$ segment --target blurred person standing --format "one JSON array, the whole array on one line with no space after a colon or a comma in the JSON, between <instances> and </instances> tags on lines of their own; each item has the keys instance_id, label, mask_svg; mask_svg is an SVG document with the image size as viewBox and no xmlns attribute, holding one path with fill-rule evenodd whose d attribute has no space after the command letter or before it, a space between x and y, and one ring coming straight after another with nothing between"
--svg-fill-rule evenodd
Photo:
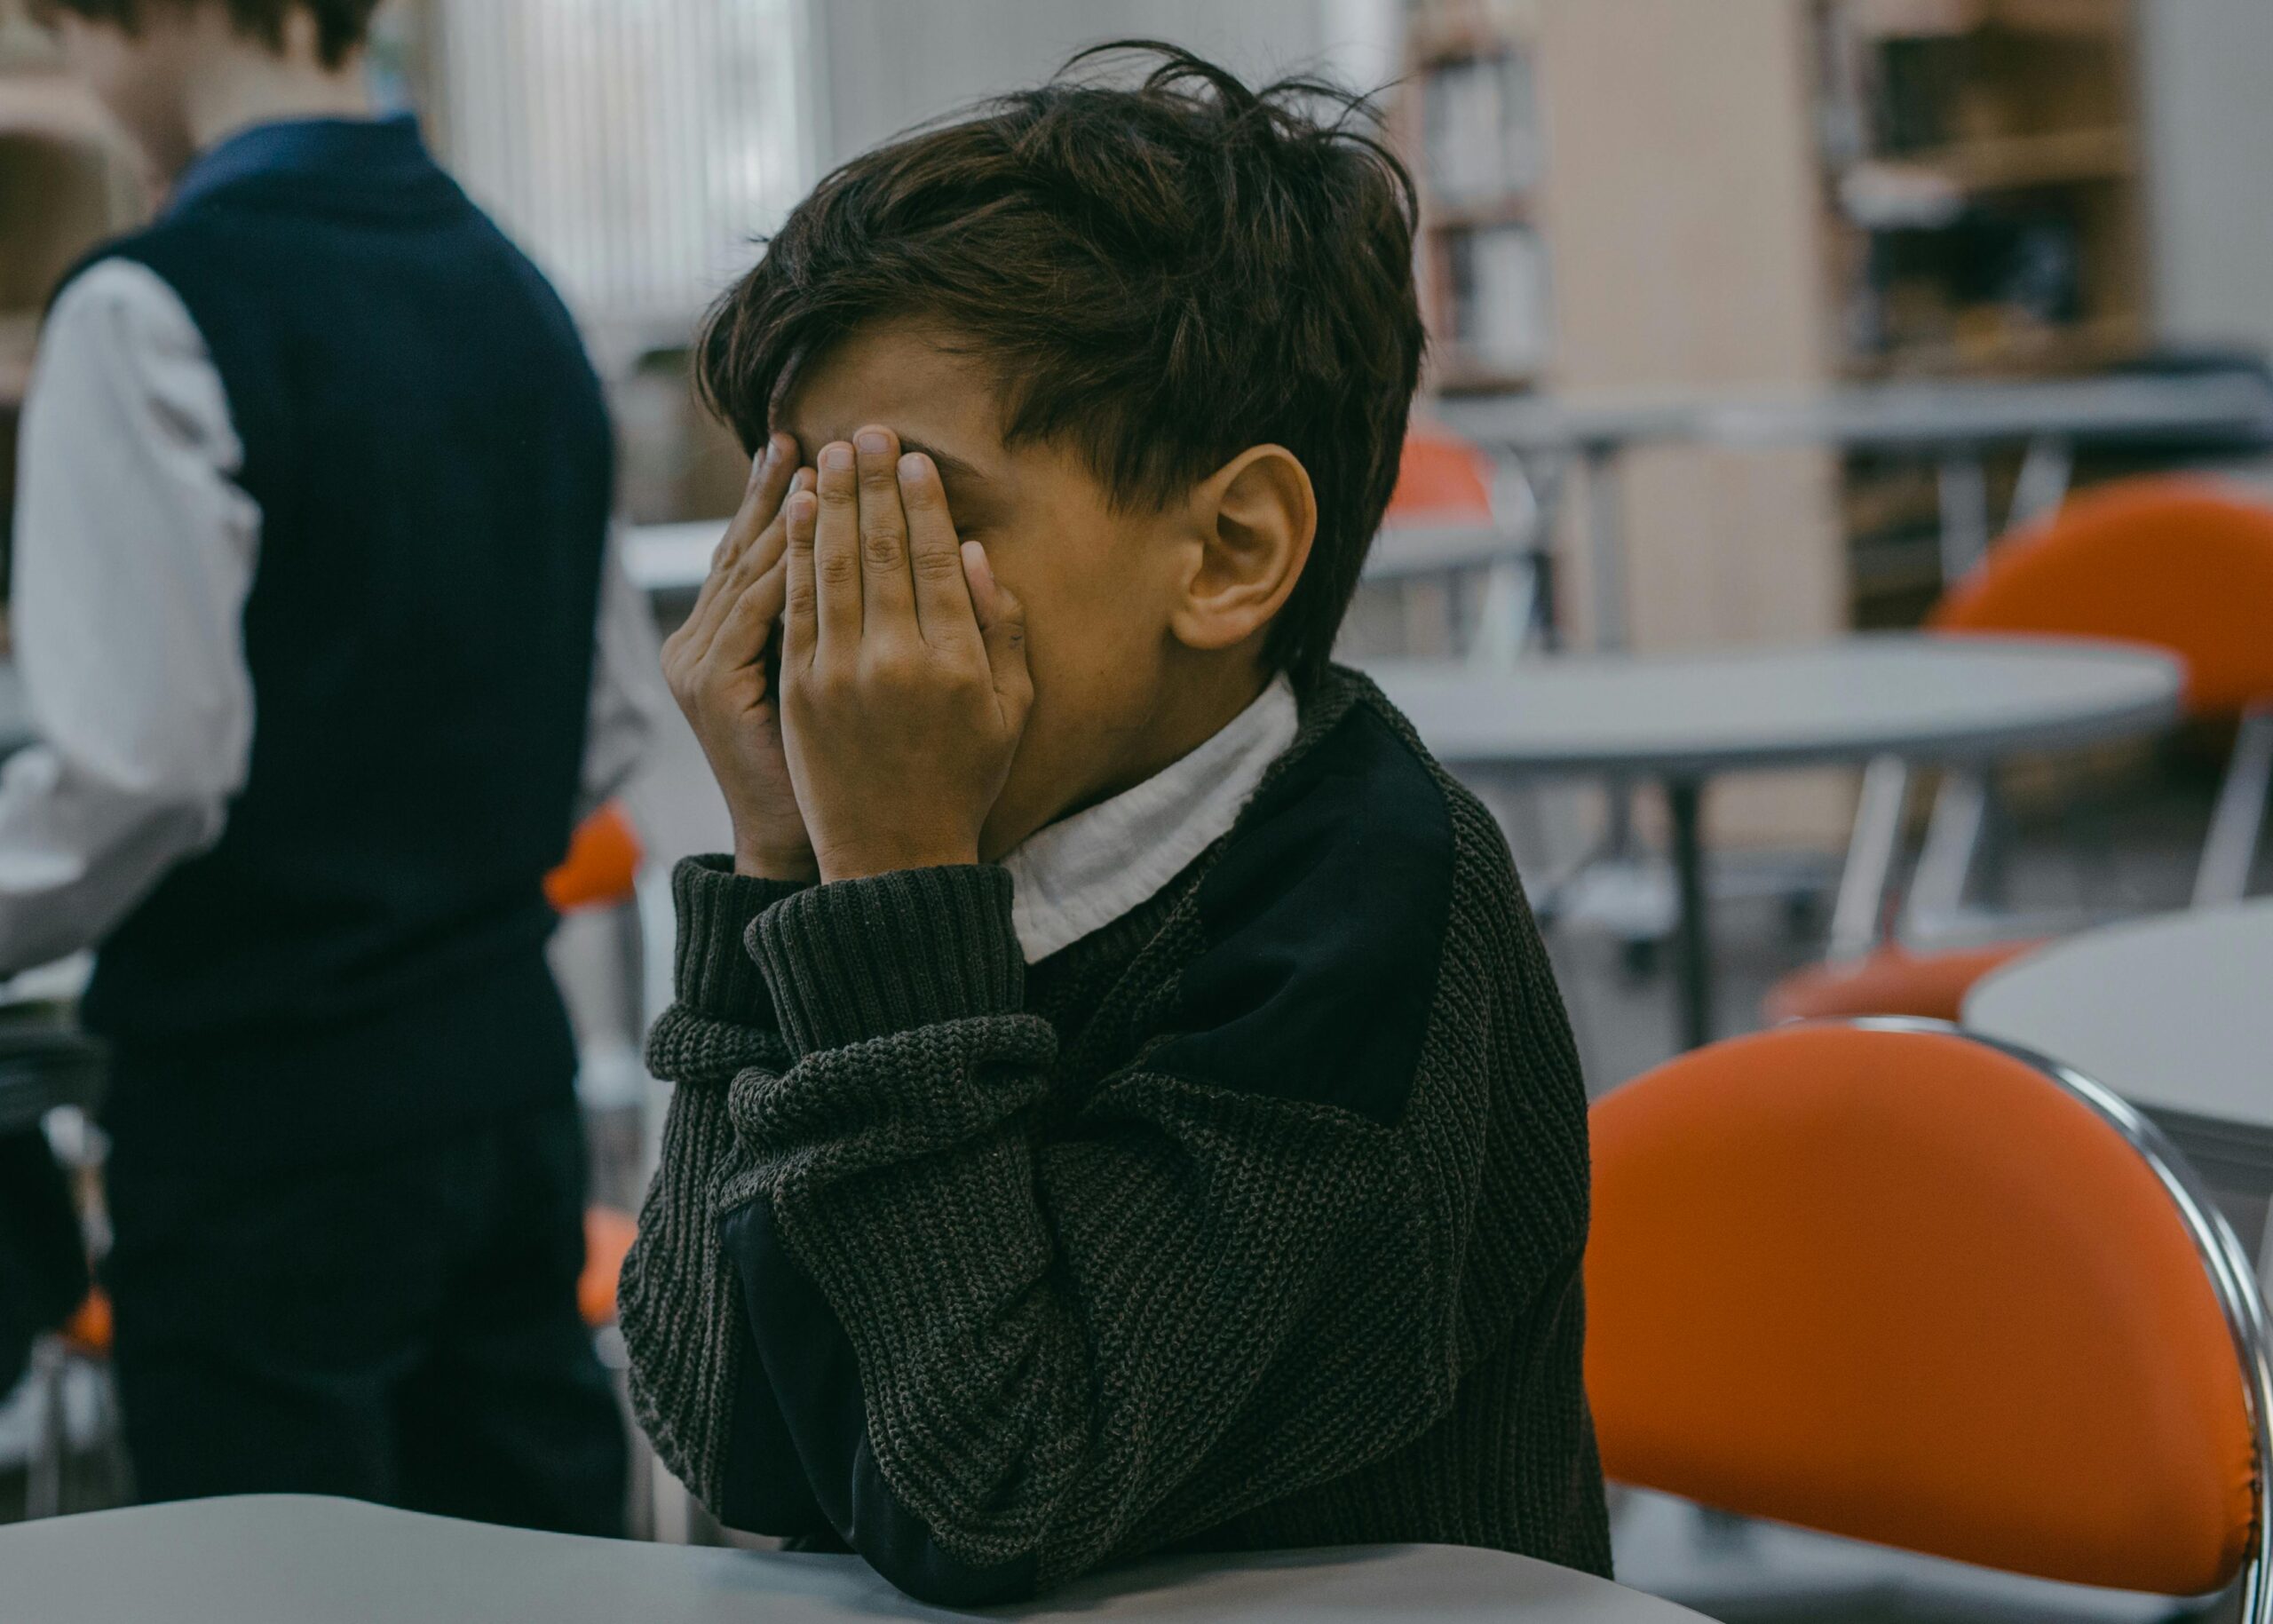
<instances>
[{"instance_id":1,"label":"blurred person standing","mask_svg":"<svg viewBox=\"0 0 2273 1624\"><path fill-rule=\"evenodd\" d=\"M555 292L429 156L411 120L372 115L359 63L374 0L41 0L67 62L131 134L167 195L154 224L91 255L53 301L21 430L14 608L21 669L41 741L0 773L0 973L97 945L86 1020L112 1043L109 1284L129 1452L145 1499L262 1491L334 1493L481 1519L588 1533L621 1532L626 1456L617 1406L576 1308L585 1168L570 1026L544 956L553 921L540 888L578 815L627 772L645 723L620 662L642 633L605 550L612 498L612 436L599 384Z\"/></svg>"}]
</instances>

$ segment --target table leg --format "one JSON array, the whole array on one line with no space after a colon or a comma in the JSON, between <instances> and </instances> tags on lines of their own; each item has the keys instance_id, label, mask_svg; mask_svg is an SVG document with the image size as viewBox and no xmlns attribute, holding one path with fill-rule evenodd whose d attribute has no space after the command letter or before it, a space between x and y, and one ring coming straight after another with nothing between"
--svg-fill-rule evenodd
<instances>
[{"instance_id":1,"label":"table leg","mask_svg":"<svg viewBox=\"0 0 2273 1624\"><path fill-rule=\"evenodd\" d=\"M1960 450L1946 455L1939 466L1938 478L1941 529L1940 555L1944 587L1952 584L1968 572L1986 551L1992 536L1985 465L1978 450Z\"/></svg>"},{"instance_id":2,"label":"table leg","mask_svg":"<svg viewBox=\"0 0 2273 1624\"><path fill-rule=\"evenodd\" d=\"M1588 545L1593 600L1593 650L1597 654L1623 652L1630 638L1627 614L1622 500L1617 463L1620 447L1611 442L1593 442L1582 448L1588 511ZM1626 780L1613 778L1605 782L1609 819L1605 841L1606 855L1620 861L1632 852L1631 788Z\"/></svg>"},{"instance_id":3,"label":"table leg","mask_svg":"<svg viewBox=\"0 0 2273 1624\"><path fill-rule=\"evenodd\" d=\"M1626 592L1622 499L1616 464L1619 447L1597 441L1582 448L1588 508L1588 543L1594 602L1594 634L1592 646L1597 652L1622 652L1628 640Z\"/></svg>"},{"instance_id":4,"label":"table leg","mask_svg":"<svg viewBox=\"0 0 2273 1624\"><path fill-rule=\"evenodd\" d=\"M1713 1037L1712 986L1707 907L1700 829L1701 783L1693 780L1675 780L1664 786L1671 821L1671 847L1678 894L1677 968L1681 1002L1681 1038L1683 1050L1700 1048Z\"/></svg>"}]
</instances>

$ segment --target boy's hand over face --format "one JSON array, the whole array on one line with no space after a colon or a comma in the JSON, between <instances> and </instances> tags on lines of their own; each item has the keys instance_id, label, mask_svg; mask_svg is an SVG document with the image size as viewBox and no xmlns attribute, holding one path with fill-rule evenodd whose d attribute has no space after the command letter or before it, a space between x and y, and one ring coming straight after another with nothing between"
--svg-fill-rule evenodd
<instances>
[{"instance_id":1,"label":"boy's hand over face","mask_svg":"<svg viewBox=\"0 0 2273 1624\"><path fill-rule=\"evenodd\" d=\"M978 861L979 832L1003 785L1032 701L1022 607L995 580L978 543L959 544L936 466L921 454L900 459L896 437L873 428L860 432L859 448L836 442L820 452L816 494L793 493L786 504L788 574L781 693L788 765L823 879L836 881L907 868Z\"/></svg>"},{"instance_id":2,"label":"boy's hand over face","mask_svg":"<svg viewBox=\"0 0 2273 1624\"><path fill-rule=\"evenodd\" d=\"M663 665L669 685L691 725L726 799L733 822L737 872L767 878L809 881L819 873L784 757L777 681L769 678L769 664L778 669L777 626L785 603L786 578L784 495L812 488L811 471L796 468L796 441L776 435L754 469L741 506L714 556L711 567L687 622L663 644Z\"/></svg>"}]
</instances>

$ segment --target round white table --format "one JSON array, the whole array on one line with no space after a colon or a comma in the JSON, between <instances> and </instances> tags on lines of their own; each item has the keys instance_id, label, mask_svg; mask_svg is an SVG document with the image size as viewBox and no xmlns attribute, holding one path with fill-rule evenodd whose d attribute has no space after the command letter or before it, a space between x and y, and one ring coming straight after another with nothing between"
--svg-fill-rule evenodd
<instances>
[{"instance_id":1,"label":"round white table","mask_svg":"<svg viewBox=\"0 0 2273 1624\"><path fill-rule=\"evenodd\" d=\"M50 1624L115 1624L144 1619L174 1624L488 1624L500 1620L543 1620L547 1624L808 1624L859 1620L969 1620L973 1614L924 1606L899 1594L856 1557L661 1546L503 1529L320 1497L261 1496L202 1501L65 1517L0 1528L0 1618ZM1036 1606L991 1610L987 1617L1255 1621L1289 1624L1390 1618L1455 1624L1702 1624L1696 1613L1599 1579L1502 1552L1409 1545L1153 1561L1080 1581Z\"/></svg>"},{"instance_id":2,"label":"round white table","mask_svg":"<svg viewBox=\"0 0 2273 1624\"><path fill-rule=\"evenodd\" d=\"M1656 780L1666 792L1679 899L1679 965L1686 1046L1709 1042L1711 988L1699 821L1703 785L1720 772L1858 762L1882 756L1940 765L1983 764L2020 751L2068 749L2161 727L2175 715L2184 674L2174 658L2133 646L2087 640L1887 634L1793 646L1657 656L1562 656L1485 672L1458 665L1379 663L1368 669L1441 761L1455 771L1515 775L1581 775Z\"/></svg>"},{"instance_id":3,"label":"round white table","mask_svg":"<svg viewBox=\"0 0 2273 1624\"><path fill-rule=\"evenodd\" d=\"M1962 1007L1968 1028L2039 1052L2100 1081L2150 1113L2216 1185L2259 1197L2273 1192L2273 898L2223 907L2194 909L2095 929L2062 939L2003 967L1975 986ZM2273 1251L2261 1250L2261 1271L2273 1262Z\"/></svg>"}]
</instances>

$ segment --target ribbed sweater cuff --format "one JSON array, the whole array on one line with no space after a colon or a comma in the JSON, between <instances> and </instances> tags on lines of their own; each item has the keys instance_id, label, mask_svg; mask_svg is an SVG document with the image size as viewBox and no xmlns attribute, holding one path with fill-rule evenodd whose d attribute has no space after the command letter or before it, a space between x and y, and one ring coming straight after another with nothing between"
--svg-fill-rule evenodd
<instances>
[{"instance_id":1,"label":"ribbed sweater cuff","mask_svg":"<svg viewBox=\"0 0 2273 1624\"><path fill-rule=\"evenodd\" d=\"M681 861L674 871L673 884L677 922L674 969L674 992L678 1002L704 1018L746 1026L773 1026L775 1020L772 994L746 941L751 924L766 908L809 887L805 883L758 879L734 874L731 857L694 855Z\"/></svg>"},{"instance_id":2,"label":"ribbed sweater cuff","mask_svg":"<svg viewBox=\"0 0 2273 1624\"><path fill-rule=\"evenodd\" d=\"M799 1056L964 1018L1018 1012L1023 1005L1024 959L1011 923L1011 875L1000 866L973 865L907 870L812 887L777 902L758 917L750 932L750 954L764 971L788 1042Z\"/></svg>"}]
</instances>

